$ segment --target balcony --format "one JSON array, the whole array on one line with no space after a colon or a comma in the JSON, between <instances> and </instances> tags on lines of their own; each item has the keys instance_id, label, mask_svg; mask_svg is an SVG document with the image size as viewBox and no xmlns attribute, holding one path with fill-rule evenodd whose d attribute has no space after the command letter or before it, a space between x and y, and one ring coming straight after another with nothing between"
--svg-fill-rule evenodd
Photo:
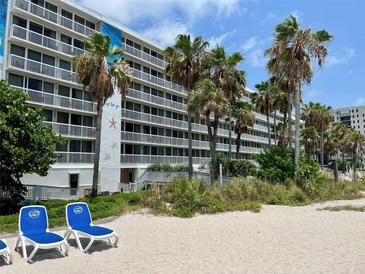
<instances>
[{"instance_id":1,"label":"balcony","mask_svg":"<svg viewBox=\"0 0 365 274\"><path fill-rule=\"evenodd\" d=\"M13 3L14 7L24 11L30 14L38 17L68 29L76 32L84 36L88 37L97 31L75 21L56 13L44 8L29 1L25 0L14 0Z\"/></svg>"},{"instance_id":2,"label":"balcony","mask_svg":"<svg viewBox=\"0 0 365 274\"><path fill-rule=\"evenodd\" d=\"M121 131L121 140L125 142L137 143L148 144L148 145L153 144L167 146L175 146L187 148L188 146L188 139L164 136L146 134L140 133L129 132ZM193 140L192 143L193 148L198 149L203 149L210 150L209 142L207 141ZM257 148L251 147L241 146L240 151L242 153L260 153L264 150L261 148ZM217 150L224 151L229 151L229 144L217 143ZM235 144L232 144L232 151L235 151Z\"/></svg>"},{"instance_id":3,"label":"balcony","mask_svg":"<svg viewBox=\"0 0 365 274\"><path fill-rule=\"evenodd\" d=\"M188 163L188 157L184 156L177 156L155 155L137 155L121 154L121 163L124 164L152 164L157 162L173 164L183 164ZM210 161L210 158L202 157L193 157L193 164L199 164L203 162L204 161Z\"/></svg>"},{"instance_id":4,"label":"balcony","mask_svg":"<svg viewBox=\"0 0 365 274\"><path fill-rule=\"evenodd\" d=\"M42 63L35 61L22 57L11 54L9 60L8 66L14 68L38 74L49 77L55 78L56 80L60 80L68 82L73 84L77 84L76 79L76 73L71 71L60 68Z\"/></svg>"},{"instance_id":5,"label":"balcony","mask_svg":"<svg viewBox=\"0 0 365 274\"><path fill-rule=\"evenodd\" d=\"M67 124L52 122L45 121L42 123L46 126L50 126L53 130L54 132L63 136L70 137L91 138L95 138L95 131L96 131L95 127L80 126L80 125Z\"/></svg>"},{"instance_id":6,"label":"balcony","mask_svg":"<svg viewBox=\"0 0 365 274\"><path fill-rule=\"evenodd\" d=\"M88 164L93 163L94 159L94 153L78 152L56 152L58 158L57 159L57 163L73 163Z\"/></svg>"},{"instance_id":7,"label":"balcony","mask_svg":"<svg viewBox=\"0 0 365 274\"><path fill-rule=\"evenodd\" d=\"M186 92L183 86L176 84L173 83L164 79L157 77L147 73L143 72L139 70L133 69L133 76L139 79L156 84L156 85L172 90L182 93L186 94Z\"/></svg>"},{"instance_id":8,"label":"balcony","mask_svg":"<svg viewBox=\"0 0 365 274\"><path fill-rule=\"evenodd\" d=\"M145 101L157 104L157 105L162 106L168 107L173 109L177 109L186 111L186 105L160 97L145 93L142 91L135 90L130 88L128 92L127 97L134 98L143 101Z\"/></svg>"},{"instance_id":9,"label":"balcony","mask_svg":"<svg viewBox=\"0 0 365 274\"><path fill-rule=\"evenodd\" d=\"M127 53L134 56L144 60L148 62L156 65L163 69L165 68L167 64L165 61L146 53L131 46L124 43L122 45L123 50Z\"/></svg>"},{"instance_id":10,"label":"balcony","mask_svg":"<svg viewBox=\"0 0 365 274\"><path fill-rule=\"evenodd\" d=\"M38 45L66 54L72 56L78 56L86 52L84 50L51 38L29 30L16 25L12 25L10 33L12 37L14 37L22 39L32 43Z\"/></svg>"},{"instance_id":11,"label":"balcony","mask_svg":"<svg viewBox=\"0 0 365 274\"><path fill-rule=\"evenodd\" d=\"M29 89L25 89L25 93L26 91L30 97L30 101L34 103L40 104L44 106L60 107L63 108L77 110L85 112L89 112L95 114L96 112L96 105L95 103L83 100L57 95L45 92Z\"/></svg>"}]
</instances>

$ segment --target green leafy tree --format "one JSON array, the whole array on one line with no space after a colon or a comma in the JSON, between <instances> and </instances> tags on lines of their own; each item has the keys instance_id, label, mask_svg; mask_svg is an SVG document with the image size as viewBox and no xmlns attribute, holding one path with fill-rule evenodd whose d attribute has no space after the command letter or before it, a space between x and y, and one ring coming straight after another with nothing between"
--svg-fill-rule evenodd
<instances>
[{"instance_id":1,"label":"green leafy tree","mask_svg":"<svg viewBox=\"0 0 365 274\"><path fill-rule=\"evenodd\" d=\"M166 48L165 53L165 58L168 64L166 68L166 72L171 75L172 81L185 87L189 95L195 87L196 83L200 80L201 72L201 61L208 44L201 36L197 37L192 41L190 35L181 34L176 37L175 44L171 47ZM192 143L192 123L190 114L188 114L188 149L189 165L189 179L191 179L193 174Z\"/></svg>"},{"instance_id":2,"label":"green leafy tree","mask_svg":"<svg viewBox=\"0 0 365 274\"><path fill-rule=\"evenodd\" d=\"M95 150L93 177L92 192L92 196L96 196L98 192L100 150L101 144L101 126L103 107L107 99L113 96L115 90L121 93L123 102L128 91L129 86L131 82L133 72L126 61L122 56L122 49L116 46L110 45L110 36L105 36L99 33L95 33L85 42L86 52L74 59L74 65L78 80L83 86L88 88L93 101L97 103L96 131Z\"/></svg>"},{"instance_id":3,"label":"green leafy tree","mask_svg":"<svg viewBox=\"0 0 365 274\"><path fill-rule=\"evenodd\" d=\"M55 153L55 145L62 142L62 139L54 133L50 127L42 125L43 119L40 109L33 109L25 102L31 98L21 90L12 88L3 80L0 83L0 138L1 142L0 157L1 164L0 173L0 191L8 192L16 202L22 200L26 190L20 180L26 173L35 173L41 176L46 176L50 167L56 160L57 156Z\"/></svg>"},{"instance_id":4,"label":"green leafy tree","mask_svg":"<svg viewBox=\"0 0 365 274\"><path fill-rule=\"evenodd\" d=\"M302 91L301 84L310 84L313 76L312 61L316 60L319 67L323 66L325 58L327 55L327 49L324 44L331 40L333 36L323 29L315 32L309 27L302 29L299 23L295 17L290 15L285 21L277 25L274 32L274 42L271 48L266 50L265 54L270 57L268 65L269 71L276 77L285 79L289 90L293 91L294 96L295 114L295 165L297 169L299 168L300 154L300 111L301 95Z\"/></svg>"},{"instance_id":5,"label":"green leafy tree","mask_svg":"<svg viewBox=\"0 0 365 274\"><path fill-rule=\"evenodd\" d=\"M219 123L220 119L227 113L229 103L222 89L218 88L210 79L206 79L201 81L197 84L197 88L195 92L191 94L188 99L188 104L187 108L189 113L192 113L196 115L204 115L207 128L210 146L211 158L211 175L212 181L218 180L218 174L215 168L213 168L216 164L216 148L218 131ZM213 120L211 122L211 115L213 116Z\"/></svg>"}]
</instances>

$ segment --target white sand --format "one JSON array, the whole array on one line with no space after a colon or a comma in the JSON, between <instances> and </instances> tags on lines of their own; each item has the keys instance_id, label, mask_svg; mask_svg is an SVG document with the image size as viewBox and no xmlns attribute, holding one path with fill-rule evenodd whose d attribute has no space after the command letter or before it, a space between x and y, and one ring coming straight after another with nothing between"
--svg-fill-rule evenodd
<instances>
[{"instance_id":1,"label":"white sand","mask_svg":"<svg viewBox=\"0 0 365 274\"><path fill-rule=\"evenodd\" d=\"M350 201L339 201L302 207L264 206L261 213L237 212L223 214L198 216L191 219L185 219L137 214L129 214L116 219L105 225L116 230L120 236L119 248L112 248L100 242L91 248L91 254L85 254L76 249L73 242L70 251L70 256L64 258L57 250L39 251L34 258L35 263L29 264L14 251L14 265L8 266L0 262L0 273L365 273L365 213L351 211L333 212L316 210L329 205L365 205L365 199ZM7 239L13 248L16 238L12 236Z\"/></svg>"}]
</instances>

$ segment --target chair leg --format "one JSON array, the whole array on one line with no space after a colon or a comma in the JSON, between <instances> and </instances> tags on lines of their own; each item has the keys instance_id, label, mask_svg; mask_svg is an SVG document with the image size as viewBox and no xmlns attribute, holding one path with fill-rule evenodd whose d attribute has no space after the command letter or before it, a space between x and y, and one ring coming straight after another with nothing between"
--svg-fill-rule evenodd
<instances>
[{"instance_id":1,"label":"chair leg","mask_svg":"<svg viewBox=\"0 0 365 274\"><path fill-rule=\"evenodd\" d=\"M18 247L20 242L20 236L18 236L14 249L15 250L17 250Z\"/></svg>"},{"instance_id":2,"label":"chair leg","mask_svg":"<svg viewBox=\"0 0 365 274\"><path fill-rule=\"evenodd\" d=\"M79 237L76 232L73 232L76 242L78 246L81 251L85 251L84 250L80 241Z\"/></svg>"},{"instance_id":3,"label":"chair leg","mask_svg":"<svg viewBox=\"0 0 365 274\"><path fill-rule=\"evenodd\" d=\"M117 247L118 245L119 240L119 236L115 233L114 235L115 239L115 241L113 245L115 246L113 247Z\"/></svg>"},{"instance_id":4,"label":"chair leg","mask_svg":"<svg viewBox=\"0 0 365 274\"><path fill-rule=\"evenodd\" d=\"M65 240L64 244L60 246L60 249L64 256L68 256L69 251L69 247L66 240ZM64 248L65 250L62 249Z\"/></svg>"},{"instance_id":5,"label":"chair leg","mask_svg":"<svg viewBox=\"0 0 365 274\"><path fill-rule=\"evenodd\" d=\"M25 240L22 236L21 238L22 250L23 254L23 258L27 259L27 253L26 249Z\"/></svg>"},{"instance_id":6,"label":"chair leg","mask_svg":"<svg viewBox=\"0 0 365 274\"><path fill-rule=\"evenodd\" d=\"M92 245L94 241L94 237L93 236L90 240L90 241L86 247L85 246L84 252L87 252Z\"/></svg>"},{"instance_id":7,"label":"chair leg","mask_svg":"<svg viewBox=\"0 0 365 274\"><path fill-rule=\"evenodd\" d=\"M64 235L64 238L67 242L70 236L71 236L71 232L68 230L67 230Z\"/></svg>"},{"instance_id":8,"label":"chair leg","mask_svg":"<svg viewBox=\"0 0 365 274\"><path fill-rule=\"evenodd\" d=\"M29 257L28 258L28 262L30 262L37 251L38 249L38 247L39 246L35 245L33 250Z\"/></svg>"},{"instance_id":9,"label":"chair leg","mask_svg":"<svg viewBox=\"0 0 365 274\"><path fill-rule=\"evenodd\" d=\"M11 253L10 254L10 249L8 249L7 258L7 260L6 260L8 264L12 264L13 262L13 257Z\"/></svg>"}]
</instances>

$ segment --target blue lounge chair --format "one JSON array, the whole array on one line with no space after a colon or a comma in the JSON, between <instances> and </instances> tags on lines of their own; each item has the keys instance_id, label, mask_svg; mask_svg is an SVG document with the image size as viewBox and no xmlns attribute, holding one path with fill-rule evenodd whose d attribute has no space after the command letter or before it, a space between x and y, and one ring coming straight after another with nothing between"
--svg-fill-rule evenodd
<instances>
[{"instance_id":1,"label":"blue lounge chair","mask_svg":"<svg viewBox=\"0 0 365 274\"><path fill-rule=\"evenodd\" d=\"M12 264L13 259L9 248L5 240L1 240L0 238L0 256L4 256L5 260L7 264Z\"/></svg>"},{"instance_id":2,"label":"blue lounge chair","mask_svg":"<svg viewBox=\"0 0 365 274\"><path fill-rule=\"evenodd\" d=\"M16 243L15 248L17 249L20 242L22 246L23 257L30 261L36 253L38 249L44 249L59 248L62 253L67 257L68 253L69 247L66 240L59 235L55 233L49 231L48 226L48 218L46 209L44 206L35 206L25 206L20 209L19 218L19 236ZM26 244L28 243L35 247L29 257L27 257Z\"/></svg>"},{"instance_id":3,"label":"blue lounge chair","mask_svg":"<svg viewBox=\"0 0 365 274\"><path fill-rule=\"evenodd\" d=\"M67 224L68 228L64 236L67 242L69 237L73 234L75 238L77 244L80 250L84 252L87 252L95 240L103 240L108 239L111 245L116 247L119 240L119 238L116 232L110 229L100 226L95 226L92 222L90 211L88 205L85 203L80 202L71 203L66 206L66 216ZM83 237L89 238L90 240L87 246L84 249L80 241L80 236ZM112 238L114 238L114 243L112 242Z\"/></svg>"}]
</instances>

